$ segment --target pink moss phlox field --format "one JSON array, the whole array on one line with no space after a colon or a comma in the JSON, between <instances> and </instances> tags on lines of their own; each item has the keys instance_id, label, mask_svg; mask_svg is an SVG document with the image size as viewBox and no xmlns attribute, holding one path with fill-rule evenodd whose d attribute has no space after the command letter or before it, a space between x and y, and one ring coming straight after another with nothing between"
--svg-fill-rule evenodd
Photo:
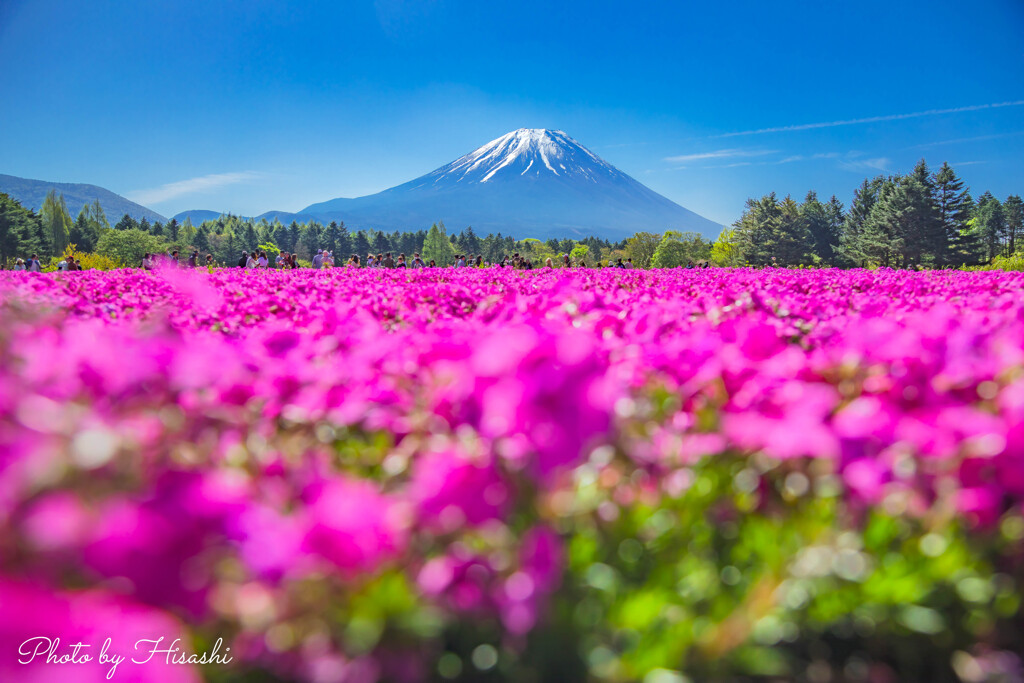
<instances>
[{"instance_id":1,"label":"pink moss phlox field","mask_svg":"<svg viewBox=\"0 0 1024 683\"><path fill-rule=\"evenodd\" d=\"M398 661L415 680L420 651L381 652L372 636L326 637L321 622L328 615L357 611L371 582L389 580L447 621L492 617L514 638L541 624L561 581L574 513L559 493L573 490L580 467L602 467L613 459L647 475L615 493L617 501L672 499L687 488L686 470L703 459L758 454L804 467L821 462L835 474L850 510L898 505L900 514L923 519L941 507L980 535L1024 502L1024 275L1012 273L803 270L517 271L496 269L159 272L0 273L0 602L48 612L72 630L81 626L80 610L91 605L89 632L116 636L153 622L163 636L183 627L208 639L218 629L234 639L238 663L293 678L316 680L324 668L346 672L344 680L372 680ZM29 626L0 626L0 679L25 674L10 658ZM191 680L203 672L175 668L132 671L155 680ZM99 668L79 675L75 680L104 680Z\"/></svg>"}]
</instances>

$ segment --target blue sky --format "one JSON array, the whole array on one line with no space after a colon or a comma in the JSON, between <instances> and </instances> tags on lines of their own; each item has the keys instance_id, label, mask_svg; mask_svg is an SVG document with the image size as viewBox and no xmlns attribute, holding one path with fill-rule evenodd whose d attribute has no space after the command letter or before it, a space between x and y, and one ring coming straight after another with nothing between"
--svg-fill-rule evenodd
<instances>
[{"instance_id":1,"label":"blue sky","mask_svg":"<svg viewBox=\"0 0 1024 683\"><path fill-rule=\"evenodd\" d=\"M991 189L998 197L1024 192L1024 7L1022 0L862 2L514 2L378 0L374 2L241 2L0 0L0 63L4 95L0 108L0 174L102 185L167 215L201 207L250 215L273 209L294 211L319 200L373 193L422 175L517 127L561 128L612 164L682 205L726 224L738 218L746 198L771 191L802 197L809 188L847 201L864 176L910 170L922 156L934 167L948 160L976 193Z\"/></svg>"}]
</instances>

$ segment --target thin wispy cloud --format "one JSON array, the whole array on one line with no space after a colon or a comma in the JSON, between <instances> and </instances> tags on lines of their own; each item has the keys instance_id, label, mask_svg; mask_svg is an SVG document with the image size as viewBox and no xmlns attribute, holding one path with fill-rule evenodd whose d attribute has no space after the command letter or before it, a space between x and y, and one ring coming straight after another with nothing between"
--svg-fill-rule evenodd
<instances>
[{"instance_id":1,"label":"thin wispy cloud","mask_svg":"<svg viewBox=\"0 0 1024 683\"><path fill-rule=\"evenodd\" d=\"M139 190L126 194L127 198L142 205L156 204L186 195L206 192L226 186L249 182L262 178L264 174L251 171L213 174L170 183L154 188Z\"/></svg>"},{"instance_id":2,"label":"thin wispy cloud","mask_svg":"<svg viewBox=\"0 0 1024 683\"><path fill-rule=\"evenodd\" d=\"M924 149L939 146L975 142L994 140L1024 134L1024 130L1011 132L970 137L935 141L907 147L906 149Z\"/></svg>"},{"instance_id":3,"label":"thin wispy cloud","mask_svg":"<svg viewBox=\"0 0 1024 683\"><path fill-rule=\"evenodd\" d=\"M751 157L768 155L778 153L778 150L725 149L713 151L666 157L665 161L672 163L686 163L701 160L730 158L737 157Z\"/></svg>"},{"instance_id":4,"label":"thin wispy cloud","mask_svg":"<svg viewBox=\"0 0 1024 683\"><path fill-rule=\"evenodd\" d=\"M793 155L771 163L775 165L779 165L797 162L839 158L844 155L837 152L830 152L826 153L819 153L808 155Z\"/></svg>"},{"instance_id":5,"label":"thin wispy cloud","mask_svg":"<svg viewBox=\"0 0 1024 683\"><path fill-rule=\"evenodd\" d=\"M891 159L884 157L879 157L875 158L849 158L840 162L839 167L846 170L858 172L869 171L877 171L888 172L891 167Z\"/></svg>"},{"instance_id":6,"label":"thin wispy cloud","mask_svg":"<svg viewBox=\"0 0 1024 683\"><path fill-rule=\"evenodd\" d=\"M1024 100L977 105L945 109L936 109L910 113L887 115L854 119L792 125L741 131L726 133L708 137L713 138L723 138L771 133L789 132L890 121L968 112L1024 105Z\"/></svg>"}]
</instances>

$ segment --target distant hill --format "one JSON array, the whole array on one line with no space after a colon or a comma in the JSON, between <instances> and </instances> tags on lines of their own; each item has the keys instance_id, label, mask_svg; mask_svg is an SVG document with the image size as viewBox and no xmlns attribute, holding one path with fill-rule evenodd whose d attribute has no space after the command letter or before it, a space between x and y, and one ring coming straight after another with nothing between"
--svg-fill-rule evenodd
<instances>
[{"instance_id":1,"label":"distant hill","mask_svg":"<svg viewBox=\"0 0 1024 683\"><path fill-rule=\"evenodd\" d=\"M272 224L275 219L286 225L294 221L301 223L317 220L316 216L280 211L269 211L253 218L257 221L265 219ZM193 225L198 225L203 222L216 220L225 214L216 211L206 210L188 210L176 214L173 218L181 224L188 217ZM250 217L240 216L245 221Z\"/></svg>"},{"instance_id":2,"label":"distant hill","mask_svg":"<svg viewBox=\"0 0 1024 683\"><path fill-rule=\"evenodd\" d=\"M23 178L0 174L0 191L5 193L16 199L24 206L39 211L51 187L64 196L69 213L74 220L84 204L93 202L98 199L111 225L115 224L126 213L138 220L145 218L151 222L167 222L166 218L148 208L133 202L109 190L95 185L74 183L61 183Z\"/></svg>"},{"instance_id":3,"label":"distant hill","mask_svg":"<svg viewBox=\"0 0 1024 683\"><path fill-rule=\"evenodd\" d=\"M171 217L179 223L183 223L186 219L190 219L191 223L197 226L206 221L219 219L223 212L208 210L197 210L190 210L179 213Z\"/></svg>"}]
</instances>

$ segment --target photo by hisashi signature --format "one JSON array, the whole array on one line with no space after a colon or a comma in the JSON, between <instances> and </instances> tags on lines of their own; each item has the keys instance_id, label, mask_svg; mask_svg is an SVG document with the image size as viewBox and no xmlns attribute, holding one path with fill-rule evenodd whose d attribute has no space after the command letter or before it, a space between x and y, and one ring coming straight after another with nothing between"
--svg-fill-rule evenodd
<instances>
[{"instance_id":1,"label":"photo by hisashi signature","mask_svg":"<svg viewBox=\"0 0 1024 683\"><path fill-rule=\"evenodd\" d=\"M223 639L219 637L208 651L191 652L181 646L181 638L175 638L166 647L162 647L167 637L137 639L129 653L124 653L119 646L115 647L109 636L96 649L94 644L80 641L63 643L60 637L36 636L22 642L18 651L18 663L24 665L36 664L63 665L67 664L80 665L93 663L110 666L105 677L110 680L117 672L118 666L126 662L135 665L144 665L152 662L173 665L229 664L234 658L229 653L232 648L223 646Z\"/></svg>"}]
</instances>

